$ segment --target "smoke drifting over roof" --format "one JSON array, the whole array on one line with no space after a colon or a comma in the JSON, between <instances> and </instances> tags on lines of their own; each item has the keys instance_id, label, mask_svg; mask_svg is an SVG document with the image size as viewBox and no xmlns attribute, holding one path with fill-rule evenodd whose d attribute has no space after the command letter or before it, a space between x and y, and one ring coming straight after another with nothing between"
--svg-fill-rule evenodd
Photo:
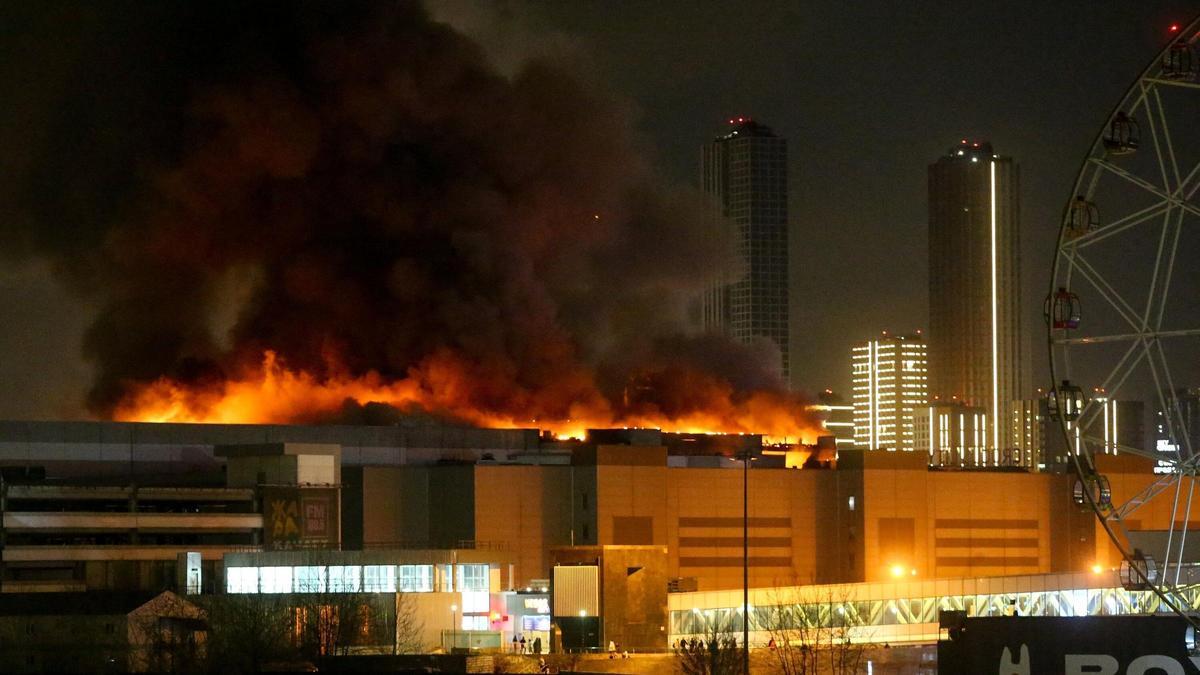
<instances>
[{"instance_id":1,"label":"smoke drifting over roof","mask_svg":"<svg viewBox=\"0 0 1200 675\"><path fill-rule=\"evenodd\" d=\"M510 76L497 73L476 44L411 3L206 3L10 6L0 74L6 106L0 137L0 236L9 255L48 259L65 284L102 307L82 346L97 371L87 402L94 415L111 416L134 393L163 378L187 388L210 389L261 368L265 351L312 378L376 376L383 382L411 379L420 387L455 386L454 400L516 419L567 418L581 411L608 411L617 420L632 407L671 411L706 405L697 391L716 389L735 403L753 390L778 391L759 347L743 348L713 337L684 337L686 301L727 263L704 235L698 194L660 181L636 143L627 104L547 62L529 61ZM343 408L354 418L368 400ZM332 411L297 411L297 420Z\"/></svg>"}]
</instances>

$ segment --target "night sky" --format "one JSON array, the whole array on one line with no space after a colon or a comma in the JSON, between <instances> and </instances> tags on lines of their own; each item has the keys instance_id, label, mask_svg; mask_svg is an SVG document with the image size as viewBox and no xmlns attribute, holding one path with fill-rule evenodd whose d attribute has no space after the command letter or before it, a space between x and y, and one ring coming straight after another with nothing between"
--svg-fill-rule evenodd
<instances>
[{"instance_id":1,"label":"night sky","mask_svg":"<svg viewBox=\"0 0 1200 675\"><path fill-rule=\"evenodd\" d=\"M662 165L683 179L698 180L699 147L731 115L752 115L789 139L793 238L793 358L796 385L810 390L849 388L849 345L884 330L896 332L927 328L926 167L962 137L990 139L999 153L1014 157L1021 166L1025 313L1034 349L1036 384L1041 387L1045 365L1041 311L1061 211L1086 148L1129 83L1162 46L1168 25L1200 12L1200 2L1017 2L977 3L715 3L663 2L621 6L600 2L533 4L538 20L580 40L574 46L592 57L607 79L639 103L642 127L653 143Z\"/></svg>"},{"instance_id":2,"label":"night sky","mask_svg":"<svg viewBox=\"0 0 1200 675\"><path fill-rule=\"evenodd\" d=\"M476 38L502 73L510 71L526 56L550 56L630 102L643 149L660 171L679 182L697 182L700 147L730 115L751 116L789 139L793 240L793 384L806 390L849 387L849 345L883 330L904 331L926 327L926 166L961 138L985 139L1021 164L1025 312L1032 342L1041 344L1041 304L1062 206L1086 147L1129 82L1163 45L1166 26L1200 12L1200 4L1183 2L808 3L572 2L431 4L431 14ZM0 418L80 417L91 370L79 351L83 334L98 309L62 288L38 257L0 258ZM0 22L0 76L11 80L34 62L7 58L37 59L12 22ZM1035 379L1044 379L1044 356L1035 348Z\"/></svg>"}]
</instances>

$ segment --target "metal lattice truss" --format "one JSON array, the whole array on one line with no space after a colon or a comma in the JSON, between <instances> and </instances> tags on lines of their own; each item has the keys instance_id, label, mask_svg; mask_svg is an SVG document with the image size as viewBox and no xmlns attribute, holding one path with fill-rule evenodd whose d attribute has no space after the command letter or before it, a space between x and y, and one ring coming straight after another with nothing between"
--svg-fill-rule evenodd
<instances>
[{"instance_id":1,"label":"metal lattice truss","mask_svg":"<svg viewBox=\"0 0 1200 675\"><path fill-rule=\"evenodd\" d=\"M1169 603L1154 591L1131 591L1120 588L1087 588L1024 592L1011 592L912 598L838 601L806 604L784 604L752 607L750 629L757 634L752 643L766 643L771 634L783 630L811 631L826 629L844 629L860 641L885 641L888 634L876 630L895 626L916 625L937 626L941 611L962 611L971 617L1002 616L1094 616L1143 615L1174 611L1176 607L1193 612L1200 611L1200 588L1186 588L1172 594ZM671 611L670 632L672 638L704 638L715 624L733 632L741 631L741 607L726 607Z\"/></svg>"},{"instance_id":2,"label":"metal lattice truss","mask_svg":"<svg viewBox=\"0 0 1200 675\"><path fill-rule=\"evenodd\" d=\"M1173 35L1169 44L1134 82L1095 139L1081 167L1060 228L1050 289L1051 295L1064 289L1083 303L1082 320L1069 328L1048 321L1051 373L1056 386L1066 380L1102 392L1086 401L1075 420L1062 416L1058 425L1082 481L1097 480L1097 456L1113 453L1139 454L1157 461L1160 476L1132 494L1114 495L1111 504L1085 491L1102 524L1128 561L1135 556L1130 531L1143 522L1147 505L1170 503L1170 518L1158 517L1167 532L1160 550L1140 552L1153 560L1157 575L1135 570L1144 585L1158 591L1158 601L1181 612L1197 608L1192 586L1197 578L1192 572L1200 561L1185 553L1200 541L1189 542L1188 522L1200 518L1195 482L1200 471L1200 451L1177 394L1182 386L1198 386L1196 363L1200 363L1200 304L1196 303L1198 273L1195 256L1200 238L1200 87L1196 68L1200 35L1200 16ZM1152 448L1126 446L1107 429L1107 402L1121 396L1146 402L1169 442Z\"/></svg>"}]
</instances>

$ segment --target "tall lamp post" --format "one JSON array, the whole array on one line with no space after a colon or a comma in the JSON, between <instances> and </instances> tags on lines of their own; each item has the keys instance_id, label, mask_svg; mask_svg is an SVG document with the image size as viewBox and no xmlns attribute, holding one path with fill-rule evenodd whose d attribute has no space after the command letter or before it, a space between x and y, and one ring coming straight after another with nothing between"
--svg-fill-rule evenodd
<instances>
[{"instance_id":1,"label":"tall lamp post","mask_svg":"<svg viewBox=\"0 0 1200 675\"><path fill-rule=\"evenodd\" d=\"M748 466L752 458L750 449L746 448L738 452L736 456L742 460L743 466L743 604L742 608L743 640L742 644L743 656L743 675L749 675L750 671L749 646L749 610L748 591L749 585L748 576L749 562L748 549Z\"/></svg>"},{"instance_id":2,"label":"tall lamp post","mask_svg":"<svg viewBox=\"0 0 1200 675\"><path fill-rule=\"evenodd\" d=\"M450 653L452 653L456 647L457 627L457 612L458 608L457 604L451 604L452 616L452 636Z\"/></svg>"}]
</instances>

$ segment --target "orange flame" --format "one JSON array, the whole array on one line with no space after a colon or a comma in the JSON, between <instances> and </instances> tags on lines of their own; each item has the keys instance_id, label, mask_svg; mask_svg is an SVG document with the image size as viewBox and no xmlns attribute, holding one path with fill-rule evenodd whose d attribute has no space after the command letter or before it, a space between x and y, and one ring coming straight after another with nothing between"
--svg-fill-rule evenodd
<instances>
[{"instance_id":1,"label":"orange flame","mask_svg":"<svg viewBox=\"0 0 1200 675\"><path fill-rule=\"evenodd\" d=\"M447 354L431 357L404 378L390 382L374 371L356 377L330 363L330 375L320 376L287 367L274 351L265 351L261 362L242 374L213 385L188 384L166 377L136 387L115 407L113 418L122 421L246 424L284 424L318 420L337 413L346 402L387 404L402 410L415 409L482 427L499 428L537 428L549 431L560 439L583 438L588 428L652 428L684 433L758 433L772 441L813 442L820 432L799 403L778 392L755 392L743 397L733 397L729 391L708 392L703 409L672 417L652 409L617 414L599 395L581 396L579 401L563 408L569 412L553 419L486 409L470 401L473 387L466 369ZM516 396L518 406L527 402Z\"/></svg>"}]
</instances>

